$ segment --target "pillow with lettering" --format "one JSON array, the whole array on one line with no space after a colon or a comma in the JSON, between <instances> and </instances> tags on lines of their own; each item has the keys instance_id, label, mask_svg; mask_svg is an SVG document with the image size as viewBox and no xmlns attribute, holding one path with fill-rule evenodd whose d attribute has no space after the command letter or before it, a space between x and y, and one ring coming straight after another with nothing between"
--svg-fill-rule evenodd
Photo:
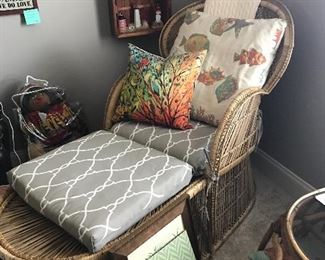
<instances>
[{"instance_id":1,"label":"pillow with lettering","mask_svg":"<svg viewBox=\"0 0 325 260\"><path fill-rule=\"evenodd\" d=\"M196 52L204 50L208 51L207 55L196 83L193 96L191 117L196 120L206 122L212 125L217 125L224 115L230 103L235 95L244 88L253 87L262 87L266 80L269 69L274 59L277 50L287 25L285 20L279 19L244 19L220 18L204 13L195 11L187 14L172 48L171 54L180 54L186 52Z\"/></svg>"}]
</instances>

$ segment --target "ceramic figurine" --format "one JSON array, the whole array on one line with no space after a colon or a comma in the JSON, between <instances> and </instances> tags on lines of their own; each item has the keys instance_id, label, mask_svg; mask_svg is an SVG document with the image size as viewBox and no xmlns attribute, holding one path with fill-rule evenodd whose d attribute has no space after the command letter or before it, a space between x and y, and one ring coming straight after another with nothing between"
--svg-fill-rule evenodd
<instances>
[{"instance_id":1,"label":"ceramic figurine","mask_svg":"<svg viewBox=\"0 0 325 260\"><path fill-rule=\"evenodd\" d=\"M161 10L159 5L157 3L156 7L155 16L155 20L152 26L152 28L156 29L159 28L163 27L163 23L161 19Z\"/></svg>"}]
</instances>

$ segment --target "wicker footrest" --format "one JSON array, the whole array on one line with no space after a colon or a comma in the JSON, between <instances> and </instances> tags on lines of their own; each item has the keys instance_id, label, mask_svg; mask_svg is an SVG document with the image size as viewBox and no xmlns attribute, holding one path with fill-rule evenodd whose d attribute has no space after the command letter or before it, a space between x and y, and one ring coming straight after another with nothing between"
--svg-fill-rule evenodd
<instances>
[{"instance_id":1,"label":"wicker footrest","mask_svg":"<svg viewBox=\"0 0 325 260\"><path fill-rule=\"evenodd\" d=\"M10 188L0 188L0 259L67 259L106 259L110 253L117 252L126 244L136 239L151 226L175 209L178 205L197 193L205 187L205 180L197 180L180 192L175 196L153 211L122 235L118 238L110 242L100 251L95 253L91 253L77 240L71 236L62 229L35 211L29 206Z\"/></svg>"},{"instance_id":2,"label":"wicker footrest","mask_svg":"<svg viewBox=\"0 0 325 260\"><path fill-rule=\"evenodd\" d=\"M87 249L79 242L59 227L35 211L29 206L12 190L0 207L2 209L0 217L0 244L2 248L0 248L0 256L2 251L4 259L8 259L8 253L14 256L13 259L29 259L33 257L47 259L56 257L65 258L71 257L77 255L81 257L90 255Z\"/></svg>"},{"instance_id":3,"label":"wicker footrest","mask_svg":"<svg viewBox=\"0 0 325 260\"><path fill-rule=\"evenodd\" d=\"M24 163L11 170L7 174L9 183L21 198L35 210L61 227L87 247L90 252L98 252L108 243L118 237L152 211L171 198L190 183L192 176L192 167L187 163L154 149L142 145L105 130L100 130L66 144L44 155Z\"/></svg>"},{"instance_id":4,"label":"wicker footrest","mask_svg":"<svg viewBox=\"0 0 325 260\"><path fill-rule=\"evenodd\" d=\"M247 159L227 174L222 176L219 185L219 189L214 198L210 196L209 200L213 201L215 207L213 211L211 207L213 204L209 204L208 208L208 212L211 222L216 223L213 230L202 212L202 206L206 197L204 191L205 185L205 180L201 179L192 183L185 189L151 213L124 234L111 242L99 252L93 254L88 252L77 240L70 236L62 229L39 214L31 208L10 189L5 192L0 192L0 258L9 259L48 259L52 258L67 259L96 259L107 258L108 252L113 252L117 251L119 247L133 239L140 233L158 220L173 208L179 200L184 200L184 196L191 199L191 213L198 240L200 250L203 257L209 255L219 247L249 213L255 200L255 192L252 176L248 166ZM5 200L2 199L6 196Z\"/></svg>"}]
</instances>

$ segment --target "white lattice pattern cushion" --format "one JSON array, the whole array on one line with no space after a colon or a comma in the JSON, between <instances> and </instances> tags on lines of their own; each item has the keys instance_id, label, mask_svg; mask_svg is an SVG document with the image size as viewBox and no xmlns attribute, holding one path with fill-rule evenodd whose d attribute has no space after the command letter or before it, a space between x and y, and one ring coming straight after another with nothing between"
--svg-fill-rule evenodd
<instances>
[{"instance_id":1,"label":"white lattice pattern cushion","mask_svg":"<svg viewBox=\"0 0 325 260\"><path fill-rule=\"evenodd\" d=\"M192 176L192 167L186 163L154 149L136 143L107 131L98 131L65 145L42 156L21 165L8 172L8 178L10 183L15 190L30 206L60 226L80 241L91 251L98 251L107 243L120 235L147 214L189 184Z\"/></svg>"},{"instance_id":2,"label":"white lattice pattern cushion","mask_svg":"<svg viewBox=\"0 0 325 260\"><path fill-rule=\"evenodd\" d=\"M195 121L190 121L190 123L193 127L192 129L182 130L168 128L141 123L129 122L121 122L114 125L111 130L118 135L122 136L141 144L163 152L178 159L188 163L193 167L194 175L199 175L203 174L208 164L204 149L209 154L210 150L210 146L214 138L217 128L206 124Z\"/></svg>"}]
</instances>

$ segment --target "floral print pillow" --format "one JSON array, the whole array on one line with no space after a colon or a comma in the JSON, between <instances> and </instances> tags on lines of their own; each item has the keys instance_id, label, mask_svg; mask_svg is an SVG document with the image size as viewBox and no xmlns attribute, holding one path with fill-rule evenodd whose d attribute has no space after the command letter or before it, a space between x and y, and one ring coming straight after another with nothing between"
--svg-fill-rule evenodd
<instances>
[{"instance_id":1,"label":"floral print pillow","mask_svg":"<svg viewBox=\"0 0 325 260\"><path fill-rule=\"evenodd\" d=\"M189 120L194 84L200 72L202 64L206 55L206 51L176 55L170 57L166 59L147 52L129 43L130 56L129 57L129 68L128 73L122 87L117 107L112 121L117 122L123 120L131 120L143 122L156 125L160 125L178 129L186 129L191 128Z\"/></svg>"},{"instance_id":2,"label":"floral print pillow","mask_svg":"<svg viewBox=\"0 0 325 260\"><path fill-rule=\"evenodd\" d=\"M206 58L202 66L202 70L196 83L193 96L191 117L196 120L206 122L212 125L217 125L224 115L231 101L238 92L243 88L256 87L262 87L265 82L276 52L284 33L287 24L284 20L278 19L248 19L220 18L204 13L195 11L186 15L184 22L174 43L171 54L180 54L186 52L196 52L204 50L208 51Z\"/></svg>"}]
</instances>

